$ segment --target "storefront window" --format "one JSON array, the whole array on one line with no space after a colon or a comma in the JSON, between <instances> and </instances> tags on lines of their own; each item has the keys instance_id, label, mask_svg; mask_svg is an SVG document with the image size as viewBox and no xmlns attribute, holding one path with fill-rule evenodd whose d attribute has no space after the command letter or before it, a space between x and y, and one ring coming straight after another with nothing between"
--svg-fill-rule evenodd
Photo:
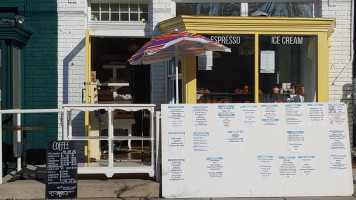
<instances>
[{"instance_id":1,"label":"storefront window","mask_svg":"<svg viewBox=\"0 0 356 200\"><path fill-rule=\"evenodd\" d=\"M274 35L272 36L259 36L259 42L260 57L259 64L259 88L260 94L259 101L268 103L279 102L316 102L317 61L316 36L298 36Z\"/></svg>"},{"instance_id":2,"label":"storefront window","mask_svg":"<svg viewBox=\"0 0 356 200\"><path fill-rule=\"evenodd\" d=\"M255 56L254 47L254 35L211 35L206 37L210 38L232 49L231 52L208 52L205 56L197 58L197 103L254 103L254 54Z\"/></svg>"},{"instance_id":3,"label":"storefront window","mask_svg":"<svg viewBox=\"0 0 356 200\"><path fill-rule=\"evenodd\" d=\"M208 16L240 16L240 3L176 3L176 16L183 15L189 15Z\"/></svg>"},{"instance_id":4,"label":"storefront window","mask_svg":"<svg viewBox=\"0 0 356 200\"><path fill-rule=\"evenodd\" d=\"M260 11L267 14L269 16L273 16L294 17L313 17L313 4L315 3L292 2L266 2L264 3L249 3L248 6L249 16L253 15L256 11Z\"/></svg>"},{"instance_id":5,"label":"storefront window","mask_svg":"<svg viewBox=\"0 0 356 200\"><path fill-rule=\"evenodd\" d=\"M91 6L91 21L148 21L148 4L137 4L139 3L131 4L130 4L108 3L92 3Z\"/></svg>"}]
</instances>

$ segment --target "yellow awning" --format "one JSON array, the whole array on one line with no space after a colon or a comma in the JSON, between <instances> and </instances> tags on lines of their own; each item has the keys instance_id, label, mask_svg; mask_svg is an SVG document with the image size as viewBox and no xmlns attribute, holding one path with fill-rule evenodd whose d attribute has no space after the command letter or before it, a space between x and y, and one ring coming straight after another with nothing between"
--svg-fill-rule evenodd
<instances>
[{"instance_id":1,"label":"yellow awning","mask_svg":"<svg viewBox=\"0 0 356 200\"><path fill-rule=\"evenodd\" d=\"M283 35L283 32L294 32L310 34L317 32L327 32L329 37L334 32L336 24L335 18L310 18L288 17L247 17L225 16L196 16L182 15L157 23L160 29L163 33L171 31L176 29L199 34L244 34L262 33L279 32Z\"/></svg>"}]
</instances>

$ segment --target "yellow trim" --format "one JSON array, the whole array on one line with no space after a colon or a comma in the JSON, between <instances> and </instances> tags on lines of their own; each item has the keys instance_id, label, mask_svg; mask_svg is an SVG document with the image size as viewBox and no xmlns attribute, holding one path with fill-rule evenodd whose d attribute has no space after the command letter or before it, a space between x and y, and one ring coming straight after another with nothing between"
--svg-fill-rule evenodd
<instances>
[{"instance_id":1,"label":"yellow trim","mask_svg":"<svg viewBox=\"0 0 356 200\"><path fill-rule=\"evenodd\" d=\"M301 18L279 17L235 17L213 16L193 16L183 15L160 22L158 25L161 31L168 32L175 29L188 31L189 32L201 34L238 34L254 34L257 32L261 34L267 32L276 32L277 29L280 34L285 34L282 32L298 32L304 34L319 32L327 32L329 37L334 30L336 25L334 18Z\"/></svg>"},{"instance_id":2,"label":"yellow trim","mask_svg":"<svg viewBox=\"0 0 356 200\"><path fill-rule=\"evenodd\" d=\"M255 103L259 103L259 92L258 94L259 88L259 35L257 34L255 34L255 64L254 68L255 86L254 97Z\"/></svg>"},{"instance_id":3,"label":"yellow trim","mask_svg":"<svg viewBox=\"0 0 356 200\"><path fill-rule=\"evenodd\" d=\"M90 59L91 53L91 45L89 31L87 28L85 36L85 48L86 58L85 56L86 61L85 72L86 72L85 77L85 103L88 104L90 103L90 95L91 90L90 86L91 78L91 57ZM85 111L85 135L88 136L91 128L90 127L89 112L87 111ZM85 158L86 162L89 162L89 158L90 144L89 142L86 142L85 147L85 152L84 150Z\"/></svg>"},{"instance_id":4,"label":"yellow trim","mask_svg":"<svg viewBox=\"0 0 356 200\"><path fill-rule=\"evenodd\" d=\"M90 83L91 75L90 58L90 40L89 31L87 28L85 36L85 53L86 59L85 57L86 62L85 71L85 90L86 88L85 95L85 103L88 104L90 103Z\"/></svg>"},{"instance_id":5,"label":"yellow trim","mask_svg":"<svg viewBox=\"0 0 356 200\"><path fill-rule=\"evenodd\" d=\"M329 100L329 55L328 38L326 33L319 33L317 39L318 52L317 55L317 101L320 102L328 102Z\"/></svg>"},{"instance_id":6,"label":"yellow trim","mask_svg":"<svg viewBox=\"0 0 356 200\"><path fill-rule=\"evenodd\" d=\"M196 57L194 56L186 56L182 59L183 73L183 101L184 103L193 104L197 102L196 85Z\"/></svg>"},{"instance_id":7,"label":"yellow trim","mask_svg":"<svg viewBox=\"0 0 356 200\"><path fill-rule=\"evenodd\" d=\"M259 102L258 87L259 89L259 44L258 37L261 35L294 35L317 36L318 40L317 75L317 101L322 102L329 102L329 38L334 31L336 26L335 18L301 18L279 17L235 17L213 16L191 16L183 15L160 22L158 25L161 31L165 33L177 29L199 34L214 35L240 35L244 34L255 35L255 92L255 102ZM183 79L187 75L195 82L185 82L184 93L186 102L194 102L190 95L196 92L196 80L192 78L192 74L184 74ZM188 65L196 65L192 63Z\"/></svg>"}]
</instances>

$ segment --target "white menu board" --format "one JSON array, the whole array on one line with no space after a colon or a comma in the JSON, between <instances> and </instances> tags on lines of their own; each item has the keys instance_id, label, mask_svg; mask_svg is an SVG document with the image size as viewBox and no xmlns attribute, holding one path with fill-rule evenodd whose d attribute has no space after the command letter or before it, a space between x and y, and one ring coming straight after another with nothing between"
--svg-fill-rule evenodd
<instances>
[{"instance_id":1,"label":"white menu board","mask_svg":"<svg viewBox=\"0 0 356 200\"><path fill-rule=\"evenodd\" d=\"M271 197L306 196L348 196L353 194L353 183L350 150L350 145L346 106L342 103L332 104L334 103L246 104L195 104L161 105L162 143L162 196L168 198L249 197Z\"/></svg>"}]
</instances>

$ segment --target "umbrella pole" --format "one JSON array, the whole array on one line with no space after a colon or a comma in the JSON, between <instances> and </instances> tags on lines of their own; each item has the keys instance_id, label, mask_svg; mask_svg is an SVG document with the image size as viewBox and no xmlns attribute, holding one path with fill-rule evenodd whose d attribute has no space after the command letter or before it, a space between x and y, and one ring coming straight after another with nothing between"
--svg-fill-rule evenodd
<instances>
[{"instance_id":1,"label":"umbrella pole","mask_svg":"<svg viewBox=\"0 0 356 200\"><path fill-rule=\"evenodd\" d=\"M178 60L176 56L175 58L175 69L176 75L175 73L176 77L176 97L175 101L176 99L176 104L179 104L179 87L178 72Z\"/></svg>"}]
</instances>

